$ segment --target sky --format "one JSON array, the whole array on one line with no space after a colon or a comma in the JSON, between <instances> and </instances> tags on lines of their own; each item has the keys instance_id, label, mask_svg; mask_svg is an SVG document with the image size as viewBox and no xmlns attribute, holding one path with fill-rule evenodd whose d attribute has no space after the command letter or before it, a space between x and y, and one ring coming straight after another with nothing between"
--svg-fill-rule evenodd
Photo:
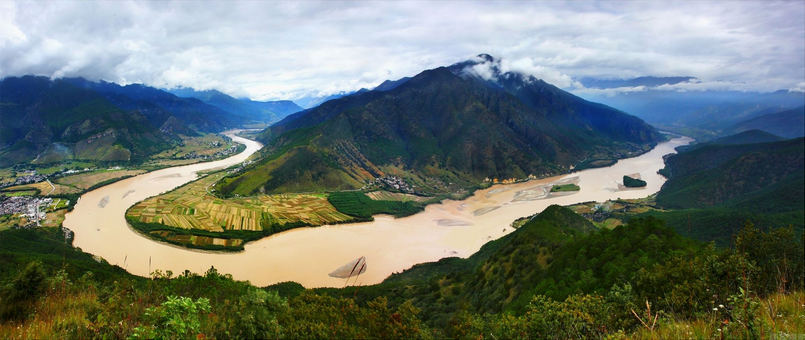
<instances>
[{"instance_id":1,"label":"sky","mask_svg":"<svg viewBox=\"0 0 805 340\"><path fill-rule=\"evenodd\" d=\"M314 1L172 2L0 1L0 77L34 74L55 78L76 76L125 84L139 83L162 88L186 87L220 90L231 95L261 100L292 99L374 87L385 80L414 75L426 69L449 65L485 52L501 59L510 69L527 73L575 93L604 91L585 88L578 80L584 77L616 79L644 76L694 76L697 80L663 87L670 91L727 90L768 91L783 89L805 92L805 1L763 2L741 1L647 1L571 1L567 2L431 1L426 2Z\"/></svg>"}]
</instances>

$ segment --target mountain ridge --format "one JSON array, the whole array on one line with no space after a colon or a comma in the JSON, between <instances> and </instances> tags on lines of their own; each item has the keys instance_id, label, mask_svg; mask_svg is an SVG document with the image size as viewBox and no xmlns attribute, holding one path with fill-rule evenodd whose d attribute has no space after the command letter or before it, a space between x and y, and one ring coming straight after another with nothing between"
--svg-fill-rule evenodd
<instances>
[{"instance_id":1,"label":"mountain ridge","mask_svg":"<svg viewBox=\"0 0 805 340\"><path fill-rule=\"evenodd\" d=\"M659 133L641 120L609 107L588 102L552 86L536 87L519 79L526 90L514 91L514 84L495 85L476 78L463 77L455 71L456 65L423 71L388 91L367 91L328 101L314 108L293 114L263 131L257 138L268 146L262 151L263 159L248 167L244 173L224 179L217 187L223 195L250 195L262 192L336 190L357 189L377 178L387 176L400 177L424 193L459 191L478 185L486 178L524 178L530 175L542 176L564 172L587 158L615 159L645 151L661 139ZM594 119L597 113L624 124L626 131L612 130L612 124L602 124ZM525 103L521 98L547 92L553 95L550 100Z\"/></svg>"}]
</instances>

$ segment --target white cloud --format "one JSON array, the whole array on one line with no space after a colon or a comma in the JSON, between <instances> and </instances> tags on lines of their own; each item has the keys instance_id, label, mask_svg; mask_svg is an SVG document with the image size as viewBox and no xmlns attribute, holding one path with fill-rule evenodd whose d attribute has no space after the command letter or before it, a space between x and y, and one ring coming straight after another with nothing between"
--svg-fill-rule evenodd
<instances>
[{"instance_id":1,"label":"white cloud","mask_svg":"<svg viewBox=\"0 0 805 340\"><path fill-rule=\"evenodd\" d=\"M23 1L0 3L0 77L15 75L79 76L125 83L139 82L162 87L188 86L202 89L217 88L231 94L262 99L293 98L315 93L323 94L375 86L384 80L413 75L424 69L451 64L484 52L502 58L501 68L531 74L566 89L581 89L575 79L586 77L627 78L645 75L697 77L703 83L680 85L668 90L690 90L722 86L729 88L770 91L801 88L805 75L805 3L801 2L687 2L670 6L659 2L331 2L116 2Z\"/></svg>"}]
</instances>

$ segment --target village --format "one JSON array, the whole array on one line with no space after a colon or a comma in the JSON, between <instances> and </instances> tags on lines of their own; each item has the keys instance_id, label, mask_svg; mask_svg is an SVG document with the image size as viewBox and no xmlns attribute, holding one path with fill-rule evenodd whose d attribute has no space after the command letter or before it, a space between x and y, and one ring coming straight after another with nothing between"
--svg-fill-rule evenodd
<instances>
[{"instance_id":1,"label":"village","mask_svg":"<svg viewBox=\"0 0 805 340\"><path fill-rule=\"evenodd\" d=\"M23 216L28 222L28 224L17 226L28 228L39 226L41 221L45 219L47 209L53 202L53 198L45 197L23 196L17 196L7 197L3 195L0 195L0 215L13 215L18 214Z\"/></svg>"}]
</instances>

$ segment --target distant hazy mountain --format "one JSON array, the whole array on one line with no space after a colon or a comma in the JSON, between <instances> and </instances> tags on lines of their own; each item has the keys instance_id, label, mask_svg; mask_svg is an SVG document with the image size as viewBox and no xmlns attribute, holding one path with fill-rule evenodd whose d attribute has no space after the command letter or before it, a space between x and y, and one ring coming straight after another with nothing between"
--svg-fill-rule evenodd
<instances>
[{"instance_id":1,"label":"distant hazy mountain","mask_svg":"<svg viewBox=\"0 0 805 340\"><path fill-rule=\"evenodd\" d=\"M738 123L732 126L731 130L737 132L753 129L759 129L777 135L788 138L793 138L805 136L805 105L789 110L767 114L746 120Z\"/></svg>"},{"instance_id":2,"label":"distant hazy mountain","mask_svg":"<svg viewBox=\"0 0 805 340\"><path fill-rule=\"evenodd\" d=\"M784 138L771 134L767 132L754 129L756 130L748 130L736 134L714 139L700 143L678 147L676 150L680 152L690 151L696 149L707 146L716 145L736 145L745 144L768 143L784 140Z\"/></svg>"},{"instance_id":3,"label":"distant hazy mountain","mask_svg":"<svg viewBox=\"0 0 805 340\"><path fill-rule=\"evenodd\" d=\"M177 134L195 134L199 132L214 132L246 123L247 118L234 116L222 110L195 99L181 98L167 92L141 85L122 86L104 82L92 82L79 78L51 80L45 77L26 76L5 78L0 83L0 166L32 161L44 163L75 159L122 161L137 160L165 149L178 142Z\"/></svg>"},{"instance_id":4,"label":"distant hazy mountain","mask_svg":"<svg viewBox=\"0 0 805 340\"><path fill-rule=\"evenodd\" d=\"M410 77L404 77L396 80L387 80L371 90L364 88L362 88L356 91L344 91L334 94L326 96L312 96L294 100L294 102L307 109L315 107L325 102L335 99L354 94L367 92L370 91L388 91L395 88L410 79Z\"/></svg>"},{"instance_id":5,"label":"distant hazy mountain","mask_svg":"<svg viewBox=\"0 0 805 340\"><path fill-rule=\"evenodd\" d=\"M213 132L220 131L227 127L239 126L249 121L248 117L231 113L207 104L195 98L182 98L162 90L140 84L132 84L124 86L104 81L94 82L81 78L65 78L64 81L76 86L91 90L102 95L115 105L123 109L141 112L156 124L161 124L163 120L167 118L166 114L174 117L184 125L192 130L204 132Z\"/></svg>"},{"instance_id":6,"label":"distant hazy mountain","mask_svg":"<svg viewBox=\"0 0 805 340\"><path fill-rule=\"evenodd\" d=\"M267 144L262 158L241 175L227 179L218 187L222 193L246 195L261 192L330 190L358 188L377 177L393 175L401 177L421 192L449 192L476 185L486 178L524 178L530 174L543 175L563 172L585 160L618 158L648 149L660 139L659 134L642 120L606 106L586 101L535 78L514 73L496 73L489 80L471 72L472 68L494 62L490 56L481 56L471 61L425 71L389 91L369 91L328 101L315 108L294 114L264 131L260 139Z\"/></svg>"},{"instance_id":7,"label":"distant hazy mountain","mask_svg":"<svg viewBox=\"0 0 805 340\"><path fill-rule=\"evenodd\" d=\"M655 124L663 128L683 128L687 127L710 130L715 135L731 132L730 128L739 122L766 114L773 113L805 105L805 94L798 92L780 91L769 93L730 91L689 91L683 92L667 90L649 90L644 91L608 94L583 94L585 98L603 103L638 116L650 123Z\"/></svg>"},{"instance_id":8,"label":"distant hazy mountain","mask_svg":"<svg viewBox=\"0 0 805 340\"><path fill-rule=\"evenodd\" d=\"M664 85L671 85L690 81L696 79L695 77L684 76L670 77L663 77L646 76L627 79L603 79L586 77L579 80L585 87L590 88L607 89L625 87L635 87L639 86L654 87Z\"/></svg>"},{"instance_id":9,"label":"distant hazy mountain","mask_svg":"<svg viewBox=\"0 0 805 340\"><path fill-rule=\"evenodd\" d=\"M297 99L293 102L305 109L313 108L321 104L330 100L337 99L354 93L357 91L343 91L338 93L324 96L310 96Z\"/></svg>"},{"instance_id":10,"label":"distant hazy mountain","mask_svg":"<svg viewBox=\"0 0 805 340\"><path fill-rule=\"evenodd\" d=\"M293 102L288 100L274 101L255 101L243 98L239 99L230 96L215 90L197 91L191 88L180 88L168 90L168 91L180 97L195 98L226 111L236 115L243 115L255 121L267 123L274 123L291 114L304 109Z\"/></svg>"}]
</instances>

